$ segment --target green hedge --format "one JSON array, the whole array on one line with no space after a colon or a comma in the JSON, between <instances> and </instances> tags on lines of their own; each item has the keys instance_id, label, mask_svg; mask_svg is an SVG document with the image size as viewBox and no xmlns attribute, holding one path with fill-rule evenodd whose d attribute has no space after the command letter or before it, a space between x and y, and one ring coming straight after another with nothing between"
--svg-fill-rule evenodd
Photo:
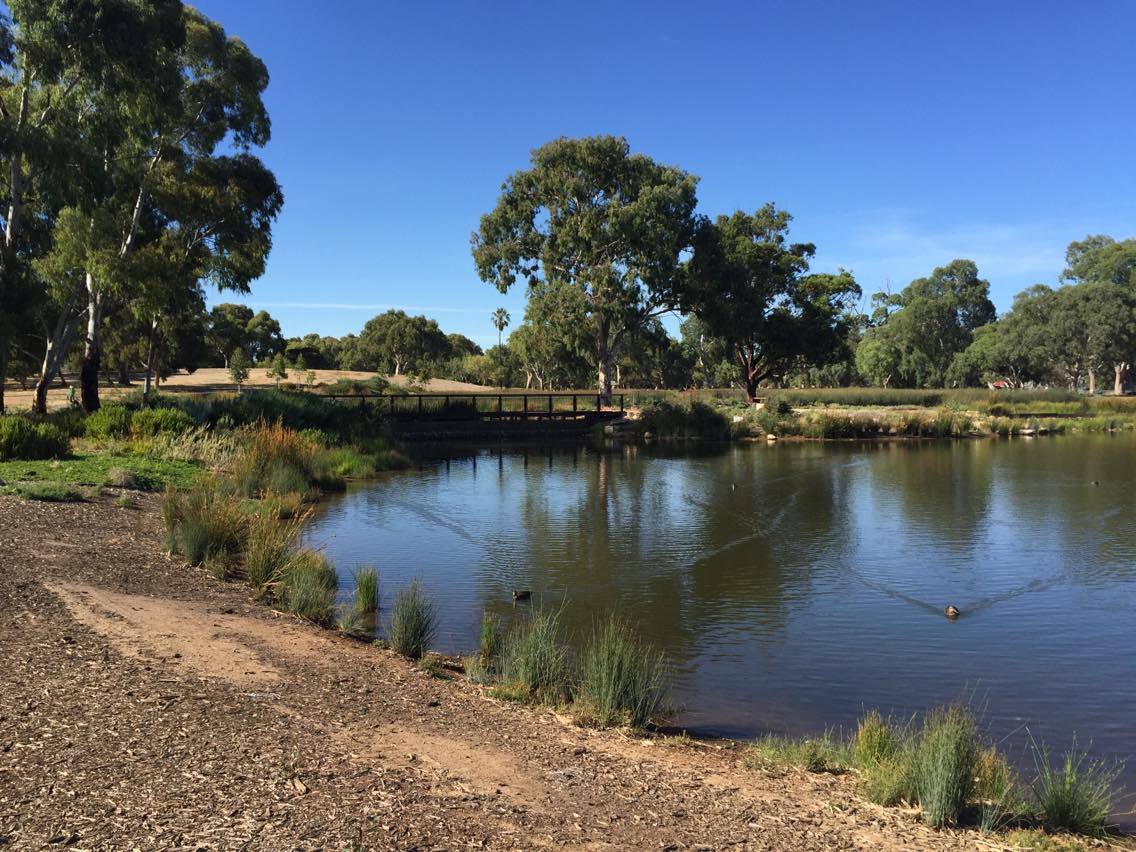
<instances>
[{"instance_id":1,"label":"green hedge","mask_svg":"<svg viewBox=\"0 0 1136 852\"><path fill-rule=\"evenodd\" d=\"M8 415L0 417L0 460L19 459L35 460L56 458L68 455L69 441L64 431L54 424L34 421L24 416Z\"/></svg>"}]
</instances>

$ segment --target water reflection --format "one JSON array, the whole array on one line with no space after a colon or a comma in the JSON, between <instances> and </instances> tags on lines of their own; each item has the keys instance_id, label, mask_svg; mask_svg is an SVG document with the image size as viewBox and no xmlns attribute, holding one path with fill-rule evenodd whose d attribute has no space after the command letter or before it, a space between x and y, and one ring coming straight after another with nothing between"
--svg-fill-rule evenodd
<instances>
[{"instance_id":1,"label":"water reflection","mask_svg":"<svg viewBox=\"0 0 1136 852\"><path fill-rule=\"evenodd\" d=\"M346 586L356 563L377 564L384 604L408 580L419 576L440 607L444 650L471 649L484 608L512 618L511 590L527 589L546 606L564 606L564 620L577 637L610 610L629 616L675 660L681 724L728 735L751 736L766 729L801 732L852 723L866 706L906 714L971 693L980 694L990 730L1013 745L1024 740L1024 727L1058 742L1075 730L1101 754L1128 758L1136 749L1130 722L1136 690L1131 618L1136 596L1132 438L1100 436L1037 440L723 447L697 452L629 449L595 452L578 447L450 452L424 459L418 470L391 476L324 504L307 534L339 564ZM963 611L957 623L942 616L949 603ZM1136 790L1136 764L1126 786Z\"/></svg>"}]
</instances>

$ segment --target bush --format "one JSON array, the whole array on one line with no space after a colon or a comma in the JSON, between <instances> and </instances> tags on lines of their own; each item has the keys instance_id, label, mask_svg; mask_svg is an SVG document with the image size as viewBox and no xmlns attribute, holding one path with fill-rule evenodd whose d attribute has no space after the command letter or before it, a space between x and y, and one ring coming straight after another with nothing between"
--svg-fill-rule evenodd
<instances>
[{"instance_id":1,"label":"bush","mask_svg":"<svg viewBox=\"0 0 1136 852\"><path fill-rule=\"evenodd\" d=\"M103 406L86 418L86 433L89 437L97 439L120 438L128 436L131 431L133 417L131 410L122 405L108 404Z\"/></svg>"},{"instance_id":2,"label":"bush","mask_svg":"<svg viewBox=\"0 0 1136 852\"><path fill-rule=\"evenodd\" d=\"M281 494L306 492L312 480L312 467L313 447L296 432L280 424L268 425L262 423L252 430L249 446L238 459L232 475L238 492L248 497L256 497L268 492Z\"/></svg>"},{"instance_id":3,"label":"bush","mask_svg":"<svg viewBox=\"0 0 1136 852\"><path fill-rule=\"evenodd\" d=\"M705 403L694 401L688 405L678 404L664 400L644 402L637 426L641 433L652 432L660 439L689 440L693 439L728 440L730 436L730 424L721 413Z\"/></svg>"},{"instance_id":4,"label":"bush","mask_svg":"<svg viewBox=\"0 0 1136 852\"><path fill-rule=\"evenodd\" d=\"M407 588L400 591L394 600L390 625L389 636L391 646L395 651L409 659L418 660L424 655L435 636L436 626L434 606L424 595L419 582L415 580Z\"/></svg>"},{"instance_id":5,"label":"bush","mask_svg":"<svg viewBox=\"0 0 1136 852\"><path fill-rule=\"evenodd\" d=\"M337 585L337 574L324 555L308 550L301 550L292 557L284 571L283 580L284 600L288 611L319 625L327 625L333 620L334 602Z\"/></svg>"},{"instance_id":6,"label":"bush","mask_svg":"<svg viewBox=\"0 0 1136 852\"><path fill-rule=\"evenodd\" d=\"M513 626L505 640L501 663L503 680L525 691L530 699L553 703L565 702L571 695L571 667L568 652L560 638L560 614L535 609L530 617Z\"/></svg>"},{"instance_id":7,"label":"bush","mask_svg":"<svg viewBox=\"0 0 1136 852\"><path fill-rule=\"evenodd\" d=\"M1119 765L1109 765L1090 759L1086 751L1079 750L1075 742L1055 768L1051 761L1049 751L1044 745L1031 744L1037 773L1031 787L1039 815L1050 828L1097 836L1105 834L1109 829L1115 791L1115 783L1122 769Z\"/></svg>"},{"instance_id":8,"label":"bush","mask_svg":"<svg viewBox=\"0 0 1136 852\"><path fill-rule=\"evenodd\" d=\"M376 569L371 567L365 568L361 567L356 569L354 576L355 584L355 610L362 615L369 615L375 613L378 608L378 573Z\"/></svg>"},{"instance_id":9,"label":"bush","mask_svg":"<svg viewBox=\"0 0 1136 852\"><path fill-rule=\"evenodd\" d=\"M69 449L69 439L61 428L51 423L35 422L26 417L15 415L0 415L0 461L12 459L29 460L51 459L66 456Z\"/></svg>"},{"instance_id":10,"label":"bush","mask_svg":"<svg viewBox=\"0 0 1136 852\"><path fill-rule=\"evenodd\" d=\"M112 487L133 490L139 490L140 484L137 476L131 471L124 468L115 467L108 470L104 484Z\"/></svg>"},{"instance_id":11,"label":"bush","mask_svg":"<svg viewBox=\"0 0 1136 852\"><path fill-rule=\"evenodd\" d=\"M924 720L912 762L912 786L926 820L936 828L957 823L959 815L971 796L980 749L974 719L970 712L957 705L930 712Z\"/></svg>"},{"instance_id":12,"label":"bush","mask_svg":"<svg viewBox=\"0 0 1136 852\"><path fill-rule=\"evenodd\" d=\"M131 434L142 437L151 437L161 434L181 434L189 431L197 426L195 422L186 412L176 408L144 408L133 413L131 420Z\"/></svg>"},{"instance_id":13,"label":"bush","mask_svg":"<svg viewBox=\"0 0 1136 852\"><path fill-rule=\"evenodd\" d=\"M629 626L612 616L594 631L581 656L580 699L594 714L600 726L626 722L634 727L642 727L662 712L666 703L668 678L666 659L662 653L643 643Z\"/></svg>"}]
</instances>

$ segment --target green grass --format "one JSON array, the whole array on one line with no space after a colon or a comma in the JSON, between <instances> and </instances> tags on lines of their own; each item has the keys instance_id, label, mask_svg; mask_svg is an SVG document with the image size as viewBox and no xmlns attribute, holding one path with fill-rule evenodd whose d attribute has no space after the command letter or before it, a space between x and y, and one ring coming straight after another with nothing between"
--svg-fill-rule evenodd
<instances>
[{"instance_id":1,"label":"green grass","mask_svg":"<svg viewBox=\"0 0 1136 852\"><path fill-rule=\"evenodd\" d=\"M529 617L512 626L504 642L501 663L501 677L503 684L524 692L532 700L553 704L558 704L570 700L572 687L572 668L568 651L560 635L560 613L536 608Z\"/></svg>"},{"instance_id":2,"label":"green grass","mask_svg":"<svg viewBox=\"0 0 1136 852\"><path fill-rule=\"evenodd\" d=\"M112 470L129 473L134 479L139 489L155 491L168 487L183 488L193 485L202 476L202 467L188 461L155 459L124 455L78 454L72 458L55 461L14 461L0 462L0 481L12 483L25 482L48 482L75 485L97 485L112 484L108 479Z\"/></svg>"},{"instance_id":3,"label":"green grass","mask_svg":"<svg viewBox=\"0 0 1136 852\"><path fill-rule=\"evenodd\" d=\"M1090 759L1086 751L1080 750L1074 741L1071 748L1054 764L1048 749L1043 745L1033 744L1032 748L1037 775L1030 786L1039 816L1049 828L1094 836L1103 836L1110 828L1109 818L1114 804L1115 784L1123 767Z\"/></svg>"},{"instance_id":4,"label":"green grass","mask_svg":"<svg viewBox=\"0 0 1136 852\"><path fill-rule=\"evenodd\" d=\"M614 615L594 628L589 641L581 653L579 687L576 701L600 727L616 724L628 724L638 729L665 713L668 693L668 665L664 655L649 645L644 644L633 629Z\"/></svg>"},{"instance_id":5,"label":"green grass","mask_svg":"<svg viewBox=\"0 0 1136 852\"><path fill-rule=\"evenodd\" d=\"M378 609L378 574L377 569L370 567L359 567L354 571L355 591L355 598L354 609L358 612L365 615L374 614Z\"/></svg>"},{"instance_id":6,"label":"green grass","mask_svg":"<svg viewBox=\"0 0 1136 852\"><path fill-rule=\"evenodd\" d=\"M389 640L392 648L398 653L409 659L418 660L425 654L436 633L436 617L433 603L426 597L419 582L415 580L406 588L399 591L393 603L389 631Z\"/></svg>"},{"instance_id":7,"label":"green grass","mask_svg":"<svg viewBox=\"0 0 1136 852\"><path fill-rule=\"evenodd\" d=\"M761 768L788 766L815 773L828 772L842 772L852 766L853 761L850 744L836 732L829 731L820 736L797 738L771 734L761 737L750 745L749 761Z\"/></svg>"},{"instance_id":8,"label":"green grass","mask_svg":"<svg viewBox=\"0 0 1136 852\"><path fill-rule=\"evenodd\" d=\"M263 593L280 582L293 556L293 546L298 536L302 518L279 519L277 515L270 513L259 514L250 519L244 557L247 582L257 593Z\"/></svg>"},{"instance_id":9,"label":"green grass","mask_svg":"<svg viewBox=\"0 0 1136 852\"><path fill-rule=\"evenodd\" d=\"M84 495L74 487L65 484L49 482L29 483L18 484L12 488L15 494L24 499L44 502L67 503L84 502Z\"/></svg>"},{"instance_id":10,"label":"green grass","mask_svg":"<svg viewBox=\"0 0 1136 852\"><path fill-rule=\"evenodd\" d=\"M925 820L936 828L956 824L964 807L971 799L980 749L974 717L968 710L957 705L930 712L925 718L912 759L912 792L919 802Z\"/></svg>"},{"instance_id":11,"label":"green grass","mask_svg":"<svg viewBox=\"0 0 1136 852\"><path fill-rule=\"evenodd\" d=\"M308 550L300 550L294 554L283 572L281 585L283 601L288 611L314 623L325 626L331 623L334 615L334 604L337 585L337 574L324 555Z\"/></svg>"},{"instance_id":12,"label":"green grass","mask_svg":"<svg viewBox=\"0 0 1136 852\"><path fill-rule=\"evenodd\" d=\"M205 483L185 491L168 490L163 500L162 512L165 529L166 546L173 552L181 553L192 565L203 564L208 558L233 557L242 553L248 542L248 515L238 500L222 492L212 483Z\"/></svg>"},{"instance_id":13,"label":"green grass","mask_svg":"<svg viewBox=\"0 0 1136 852\"><path fill-rule=\"evenodd\" d=\"M500 618L488 612L483 612L480 631L479 654L482 667L490 671L495 671L499 665L505 637Z\"/></svg>"}]
</instances>

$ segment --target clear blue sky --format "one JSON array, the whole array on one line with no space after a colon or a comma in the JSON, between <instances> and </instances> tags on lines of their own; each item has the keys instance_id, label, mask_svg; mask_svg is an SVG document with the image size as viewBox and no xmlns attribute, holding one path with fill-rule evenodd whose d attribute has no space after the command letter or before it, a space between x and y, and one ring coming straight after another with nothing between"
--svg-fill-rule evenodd
<instances>
[{"instance_id":1,"label":"clear blue sky","mask_svg":"<svg viewBox=\"0 0 1136 852\"><path fill-rule=\"evenodd\" d=\"M795 215L793 237L817 243L816 271L850 267L866 293L905 283L958 256L976 259L1002 311L1022 287L1057 279L1066 243L1090 233L1136 235L1136 49L1136 2L846 2L563 3L199 0L199 6L264 58L273 77L267 96L274 136L264 155L287 193L268 270L246 301L279 317L286 334L356 332L367 318L391 305L423 313L485 345L496 341L488 313L503 304L518 322L524 309L521 290L503 297L475 275L467 241L481 214L494 205L502 179L528 163L529 150L554 137L608 133L626 136L634 149L700 175L700 211L712 215L773 201Z\"/></svg>"}]
</instances>

